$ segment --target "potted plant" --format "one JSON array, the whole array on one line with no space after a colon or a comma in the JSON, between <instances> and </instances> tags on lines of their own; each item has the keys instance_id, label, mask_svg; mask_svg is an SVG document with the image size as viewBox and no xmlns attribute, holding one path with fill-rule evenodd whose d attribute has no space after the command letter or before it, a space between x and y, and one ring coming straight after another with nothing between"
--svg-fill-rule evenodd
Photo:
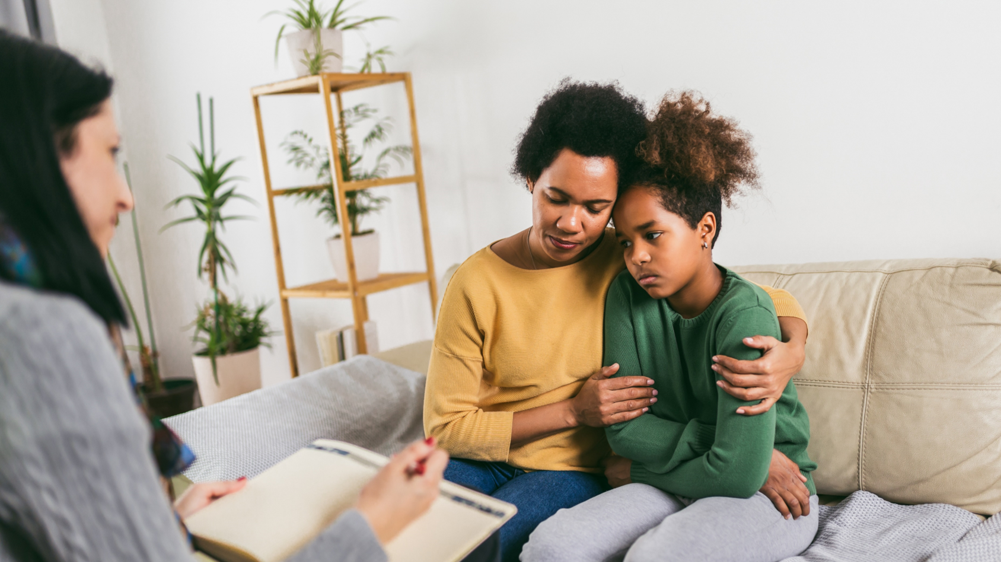
<instances>
[{"instance_id":1,"label":"potted plant","mask_svg":"<svg viewBox=\"0 0 1001 562\"><path fill-rule=\"evenodd\" d=\"M397 145L384 148L374 157L371 167L366 168L363 163L365 151L386 141L392 129L392 120L388 117L378 117L378 110L366 104L360 104L340 112L341 126L338 130L338 154L344 182L385 178L393 161L403 166L412 151L411 146ZM335 228L339 226L338 206L333 184L328 148L315 143L304 131L294 131L281 144L290 156L288 162L297 168L315 171L318 182L326 187L320 190L302 190L297 193L300 200L319 202L317 214ZM357 280L362 281L376 278L379 273L379 234L372 229L362 230L360 224L363 217L382 209L388 200L366 189L346 192L347 211L354 252ZM347 268L343 242L339 233L328 239L328 250L338 280L347 281ZM348 131L367 121L374 122L363 138L360 152L350 141Z\"/></svg>"},{"instance_id":2,"label":"potted plant","mask_svg":"<svg viewBox=\"0 0 1001 562\"><path fill-rule=\"evenodd\" d=\"M210 154L205 154L201 100L198 94L199 147L192 145L197 164L193 168L174 157L170 157L197 180L202 192L196 195L183 195L168 203L167 209L188 202L194 214L168 223L161 231L179 224L198 221L205 227L205 236L199 252L197 274L200 279L207 274L210 293L209 298L199 308L193 325L195 329L193 341L201 346L194 352L193 363L203 404L208 405L261 387L259 349L260 345L269 345L265 340L271 333L262 314L268 305L260 305L251 310L238 298L231 301L219 286L219 276L228 281L227 270L237 271L231 253L219 237L227 221L246 219L251 217L222 214L226 204L237 198L253 203L252 199L236 192L236 187L228 184L242 178L227 177L228 170L239 158L220 163L214 144L214 121L213 100L209 98Z\"/></svg>"},{"instance_id":3,"label":"potted plant","mask_svg":"<svg viewBox=\"0 0 1001 562\"><path fill-rule=\"evenodd\" d=\"M360 29L366 25L380 20L391 19L387 16L361 17L354 17L346 15L355 5L344 7L344 0L338 0L333 9L325 10L316 4L316 0L293 0L295 5L283 11L274 11L267 14L284 16L288 21L280 27L275 44L275 58L277 62L279 46L284 36L297 77L319 74L323 72L341 72L343 56L343 31ZM298 30L285 35L286 28L291 25Z\"/></svg>"},{"instance_id":4,"label":"potted plant","mask_svg":"<svg viewBox=\"0 0 1001 562\"><path fill-rule=\"evenodd\" d=\"M125 303L135 330L138 344L134 349L139 355L142 378L141 388L150 411L158 417L165 418L192 410L194 406L195 380L188 378L163 379L160 374L159 359L151 313L140 237L135 206L131 212L133 232L137 253L143 298L150 344L147 346L142 326L139 322L131 300L110 254L108 256L109 265ZM127 183L132 191L129 169L126 162L124 169Z\"/></svg>"}]
</instances>

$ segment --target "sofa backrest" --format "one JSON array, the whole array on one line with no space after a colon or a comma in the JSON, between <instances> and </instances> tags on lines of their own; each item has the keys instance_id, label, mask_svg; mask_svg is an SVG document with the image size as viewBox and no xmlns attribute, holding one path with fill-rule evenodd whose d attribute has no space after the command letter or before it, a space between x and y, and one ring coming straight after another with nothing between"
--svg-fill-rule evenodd
<instances>
[{"instance_id":1,"label":"sofa backrest","mask_svg":"<svg viewBox=\"0 0 1001 562\"><path fill-rule=\"evenodd\" d=\"M866 490L898 503L946 502L984 515L1001 512L1001 262L984 259L931 259L737 267L732 268L751 281L790 291L805 308L810 324L806 363L794 382L811 421L810 457L820 465L814 475L819 494L847 495L856 490Z\"/></svg>"}]
</instances>

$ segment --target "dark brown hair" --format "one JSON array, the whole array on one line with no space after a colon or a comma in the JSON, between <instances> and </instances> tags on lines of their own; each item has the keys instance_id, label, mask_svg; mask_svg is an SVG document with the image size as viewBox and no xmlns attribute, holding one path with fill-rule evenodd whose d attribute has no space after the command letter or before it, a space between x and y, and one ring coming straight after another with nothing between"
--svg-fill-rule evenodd
<instances>
[{"instance_id":1,"label":"dark brown hair","mask_svg":"<svg viewBox=\"0 0 1001 562\"><path fill-rule=\"evenodd\" d=\"M61 170L59 158L73 152L76 139L76 127L82 120L97 114L102 103L111 96L113 81L106 73L87 67L71 55L56 48L0 31L0 124L0 214L31 252L41 276L42 289L76 296L106 321L125 324L125 313L99 251L91 239Z\"/></svg>"},{"instance_id":2,"label":"dark brown hair","mask_svg":"<svg viewBox=\"0 0 1001 562\"><path fill-rule=\"evenodd\" d=\"M638 99L626 93L615 83L576 82L565 79L544 97L519 141L512 171L514 175L532 182L536 181L545 169L550 166L564 147L584 157L611 157L616 163L620 190L639 162L635 152L636 145L645 137L646 120L643 105Z\"/></svg>"},{"instance_id":3,"label":"dark brown hair","mask_svg":"<svg viewBox=\"0 0 1001 562\"><path fill-rule=\"evenodd\" d=\"M740 128L735 120L713 114L709 102L696 92L684 91L679 94L669 93L663 98L653 118L648 121L646 138L637 146L637 153L644 162L623 191L639 186L653 189L665 209L682 217L694 228L707 212L715 213L717 230L713 240L714 245L721 226L722 202L732 208L733 198L747 189L759 189L759 178L755 160L756 154L751 145L751 135Z\"/></svg>"}]
</instances>

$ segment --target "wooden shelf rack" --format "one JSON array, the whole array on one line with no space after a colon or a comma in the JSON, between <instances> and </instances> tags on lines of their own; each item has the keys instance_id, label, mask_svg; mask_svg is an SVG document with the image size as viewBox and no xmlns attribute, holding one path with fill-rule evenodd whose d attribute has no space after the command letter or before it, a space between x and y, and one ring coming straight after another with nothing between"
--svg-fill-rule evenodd
<instances>
[{"instance_id":1,"label":"wooden shelf rack","mask_svg":"<svg viewBox=\"0 0 1001 562\"><path fill-rule=\"evenodd\" d=\"M284 329L292 377L299 374L289 303L290 298L334 298L351 300L359 354L367 353L367 345L363 325L368 319L367 295L417 283L428 282L433 317L436 313L437 291L433 263L422 166L411 77L409 73L381 73L359 74L326 73L251 88L266 189ZM325 117L329 135L330 157L333 166L334 190L337 198L342 238L345 242L345 251L348 273L348 280L328 280L296 287L287 287L274 202L276 197L292 195L303 191L325 189L325 184L278 189L272 185L260 105L260 96L318 94ZM339 118L343 109L342 96L343 92L402 82L408 99L414 173L410 175L363 181L344 181L338 151L337 126L344 127ZM426 266L425 272L383 273L374 279L358 282L354 255L347 210L346 193L357 190L404 184L415 184L421 220ZM331 100L332 96L336 103L336 113Z\"/></svg>"}]
</instances>

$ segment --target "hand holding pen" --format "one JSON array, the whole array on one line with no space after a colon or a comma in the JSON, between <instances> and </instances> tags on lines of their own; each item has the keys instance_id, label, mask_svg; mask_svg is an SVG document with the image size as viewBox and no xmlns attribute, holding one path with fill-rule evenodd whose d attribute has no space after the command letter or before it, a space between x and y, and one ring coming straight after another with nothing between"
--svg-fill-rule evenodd
<instances>
[{"instance_id":1,"label":"hand holding pen","mask_svg":"<svg viewBox=\"0 0 1001 562\"><path fill-rule=\"evenodd\" d=\"M362 490L355 505L356 509L364 516L382 544L386 544L411 522L425 512L439 494L439 485L448 462L448 455L445 451L435 448L436 442L432 436L427 439L413 443L393 457Z\"/></svg>"}]
</instances>

